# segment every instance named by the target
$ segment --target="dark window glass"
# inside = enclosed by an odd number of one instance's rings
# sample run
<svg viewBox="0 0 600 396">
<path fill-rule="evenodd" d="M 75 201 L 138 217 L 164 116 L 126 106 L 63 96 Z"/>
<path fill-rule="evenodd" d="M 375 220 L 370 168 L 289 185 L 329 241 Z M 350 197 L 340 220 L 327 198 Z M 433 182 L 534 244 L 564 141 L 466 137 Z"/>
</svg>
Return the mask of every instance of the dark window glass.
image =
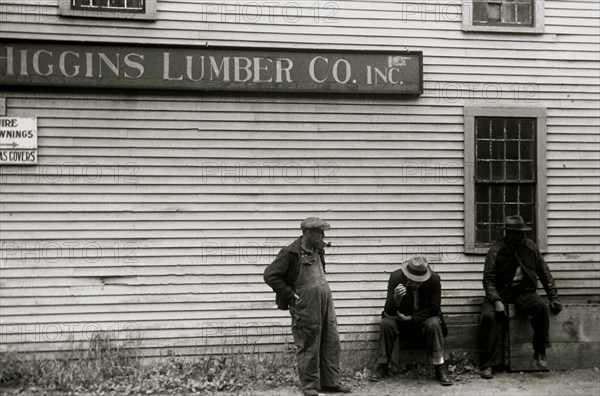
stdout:
<svg viewBox="0 0 600 396">
<path fill-rule="evenodd" d="M 505 207 L 505 216 L 510 216 L 519 214 L 519 205 L 513 204 L 506 204 Z"/>
<path fill-rule="evenodd" d="M 490 240 L 493 241 L 497 241 L 501 239 L 502 239 L 504 231 L 502 227 L 503 227 L 503 224 L 492 224 L 490 228 Z"/>
<path fill-rule="evenodd" d="M 477 161 L 476 169 L 476 173 L 477 179 L 488 180 L 490 179 L 490 167 L 489 162 L 481 161 Z"/>
<path fill-rule="evenodd" d="M 533 0 L 474 0 L 472 16 L 474 25 L 498 25 L 533 26 Z"/>
<path fill-rule="evenodd" d="M 489 133 L 489 127 L 490 119 L 486 118 L 481 118 L 476 120 L 476 129 L 480 131 L 478 138 L 483 139 L 488 139 L 490 138 Z"/>
<path fill-rule="evenodd" d="M 145 0 L 72 0 L 71 4 L 73 9 L 82 10 L 111 11 L 141 12 L 145 12 Z"/>
<path fill-rule="evenodd" d="M 503 195 L 504 197 L 504 188 L 502 185 L 498 184 L 494 184 L 493 186 L 492 184 L 490 188 L 491 192 L 491 202 L 503 202 L 504 200 Z"/>
<path fill-rule="evenodd" d="M 516 161 L 506 162 L 506 179 L 512 181 L 518 181 L 519 179 L 519 162 Z"/>
<path fill-rule="evenodd" d="M 525 181 L 529 180 L 533 181 L 534 177 L 533 162 L 522 162 L 521 165 L 521 180 Z"/>
<path fill-rule="evenodd" d="M 490 234 L 490 229 L 489 225 L 485 224 L 486 225 L 479 223 L 481 224 L 477 224 L 476 233 L 476 240 L 489 240 L 491 239 Z"/>
<path fill-rule="evenodd" d="M 488 22 L 500 22 L 500 16 L 501 4 L 489 2 L 487 6 L 487 18 Z"/>
<path fill-rule="evenodd" d="M 534 120 L 524 120 L 521 124 L 521 134 L 520 138 L 523 139 L 528 140 L 532 140 L 534 139 L 534 135 L 535 127 Z"/>
<path fill-rule="evenodd" d="M 474 1 L 473 4 L 473 20 L 476 21 L 486 21 L 487 19 L 487 6 L 486 2 L 478 1 Z"/>
<path fill-rule="evenodd" d="M 513 160 L 518 160 L 519 158 L 519 146 L 518 141 L 507 141 L 506 144 L 506 159 Z"/>
<path fill-rule="evenodd" d="M 508 203 L 514 203 L 519 202 L 518 200 L 519 196 L 518 192 L 519 188 L 518 185 L 514 184 L 509 184 L 505 186 L 505 202 Z"/>
<path fill-rule="evenodd" d="M 524 159 L 530 160 L 534 159 L 534 153 L 533 148 L 534 150 L 533 142 L 531 141 L 521 141 L 520 144 L 520 155 L 521 159 L 526 160 Z"/>
<path fill-rule="evenodd" d="M 487 223 L 489 217 L 488 213 L 489 213 L 490 206 L 487 204 L 477 204 L 477 218 L 476 220 L 478 224 L 483 224 Z"/>
<path fill-rule="evenodd" d="M 519 206 L 519 211 L 521 215 L 526 223 L 531 222 L 533 219 L 533 214 L 531 210 L 531 206 L 523 204 Z"/>
<path fill-rule="evenodd" d="M 490 141 L 488 140 L 477 141 L 477 157 L 480 159 L 490 159 Z"/>
<path fill-rule="evenodd" d="M 489 192 L 489 186 L 480 184 L 475 187 L 476 191 L 476 195 L 478 198 L 478 203 L 483 202 L 481 203 L 488 202 L 489 202 L 490 197 Z"/>
<path fill-rule="evenodd" d="M 492 161 L 492 180 L 499 181 L 503 180 L 504 178 L 504 162 L 502 161 Z"/>
<path fill-rule="evenodd" d="M 505 158 L 505 151 L 504 153 L 505 145 L 505 141 L 501 140 L 499 141 L 493 141 L 492 144 L 492 158 L 495 159 L 504 160 Z"/>
<path fill-rule="evenodd" d="M 533 203 L 534 199 L 534 191 L 531 185 L 524 185 L 520 187 L 520 201 L 522 202 L 529 203 Z"/>
<path fill-rule="evenodd" d="M 500 119 L 496 119 L 492 121 L 492 139 L 504 139 L 504 122 Z"/>
<path fill-rule="evenodd" d="M 476 117 L 475 128 L 476 150 L 475 167 L 475 211 L 476 246 L 483 247 L 501 238 L 503 234 L 502 226 L 506 216 L 520 214 L 533 229 L 529 234 L 530 239 L 535 236 L 535 190 L 536 186 L 535 119 L 506 117 L 507 118 Z"/>
<path fill-rule="evenodd" d="M 500 224 L 504 221 L 505 216 L 504 215 L 504 204 L 493 204 L 491 208 L 491 212 L 490 221 L 491 223 Z"/>
<path fill-rule="evenodd" d="M 519 2 L 517 5 L 517 23 L 525 25 L 532 25 L 532 18 L 533 15 L 532 10 L 532 4 L 529 2 Z"/>
<path fill-rule="evenodd" d="M 508 119 L 506 122 L 507 139 L 518 139 L 519 137 L 519 124 L 518 120 L 512 119 Z"/>
</svg>

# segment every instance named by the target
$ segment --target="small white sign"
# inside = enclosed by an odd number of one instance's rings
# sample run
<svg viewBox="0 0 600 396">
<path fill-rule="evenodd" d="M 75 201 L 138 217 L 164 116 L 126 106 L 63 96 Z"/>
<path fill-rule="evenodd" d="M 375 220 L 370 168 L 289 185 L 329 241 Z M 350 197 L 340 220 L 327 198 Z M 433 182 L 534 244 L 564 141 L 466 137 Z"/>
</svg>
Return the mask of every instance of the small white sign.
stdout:
<svg viewBox="0 0 600 396">
<path fill-rule="evenodd" d="M 11 117 L 0 117 L 0 164 L 26 164 L 28 165 L 37 163 L 37 118 Z"/>
<path fill-rule="evenodd" d="M 37 163 L 37 150 L 0 150 L 0 164 L 27 164 L 29 165 Z"/>
</svg>

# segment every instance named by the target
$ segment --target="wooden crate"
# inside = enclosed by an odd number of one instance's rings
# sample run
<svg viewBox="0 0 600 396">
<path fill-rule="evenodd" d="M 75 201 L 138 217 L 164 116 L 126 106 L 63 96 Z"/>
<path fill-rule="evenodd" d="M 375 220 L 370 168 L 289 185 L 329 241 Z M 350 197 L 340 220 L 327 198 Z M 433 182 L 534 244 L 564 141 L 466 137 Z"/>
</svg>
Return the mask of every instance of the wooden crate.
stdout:
<svg viewBox="0 0 600 396">
<path fill-rule="evenodd" d="M 564 304 L 564 310 L 557 315 L 550 314 L 550 341 L 553 347 L 547 350 L 547 358 L 549 369 L 574 369 L 600 367 L 600 304 Z M 509 328 L 508 335 L 505 339 L 505 364 L 513 371 L 534 371 L 539 370 L 533 358 L 533 349 L 531 343 L 533 332 L 528 318 L 516 313 L 514 306 L 509 304 Z"/>
</svg>

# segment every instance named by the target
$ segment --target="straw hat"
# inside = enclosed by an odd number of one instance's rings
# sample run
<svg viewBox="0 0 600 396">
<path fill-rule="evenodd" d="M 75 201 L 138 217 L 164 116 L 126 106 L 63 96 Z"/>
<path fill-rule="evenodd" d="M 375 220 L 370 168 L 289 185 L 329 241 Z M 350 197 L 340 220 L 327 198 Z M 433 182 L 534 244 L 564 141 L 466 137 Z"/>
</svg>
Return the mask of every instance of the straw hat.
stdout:
<svg viewBox="0 0 600 396">
<path fill-rule="evenodd" d="M 412 280 L 416 282 L 423 282 L 429 279 L 431 275 L 431 271 L 429 267 L 426 259 L 422 256 L 415 256 L 410 259 L 406 261 L 402 264 L 402 270 L 408 279 Z"/>
</svg>

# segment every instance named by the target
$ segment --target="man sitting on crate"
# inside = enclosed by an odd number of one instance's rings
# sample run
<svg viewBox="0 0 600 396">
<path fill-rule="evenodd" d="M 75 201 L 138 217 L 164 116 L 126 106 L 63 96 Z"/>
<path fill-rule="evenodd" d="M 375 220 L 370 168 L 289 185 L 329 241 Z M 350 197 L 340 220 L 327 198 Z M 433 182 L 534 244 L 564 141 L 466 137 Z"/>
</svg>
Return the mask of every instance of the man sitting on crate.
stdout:
<svg viewBox="0 0 600 396">
<path fill-rule="evenodd" d="M 493 378 L 492 367 L 502 364 L 501 346 L 503 341 L 502 324 L 508 321 L 507 304 L 514 304 L 518 312 L 531 316 L 531 323 L 534 333 L 532 342 L 536 364 L 541 369 L 547 369 L 546 348 L 550 347 L 549 336 L 549 310 L 554 314 L 560 313 L 562 308 L 551 272 L 535 243 L 525 237 L 525 232 L 532 230 L 525 223 L 520 215 L 506 217 L 504 226 L 505 234 L 504 239 L 493 245 L 488 251 L 484 266 L 483 281 L 485 296 L 482 306 L 480 329 L 480 374 L 482 378 L 489 379 Z M 549 308 L 541 297 L 536 292 L 538 278 L 541 282 L 549 300 Z"/>
<path fill-rule="evenodd" d="M 406 337 L 421 337 L 427 346 L 434 365 L 436 378 L 442 386 L 453 385 L 443 365 L 444 338 L 447 334 L 447 329 L 441 310 L 441 283 L 439 275 L 430 269 L 425 258 L 421 256 L 415 256 L 403 263 L 401 268 L 391 274 L 388 284 L 387 296 L 380 326 L 378 367 L 370 379 L 375 382 L 386 376 L 395 341 L 399 336 Z"/>
</svg>

